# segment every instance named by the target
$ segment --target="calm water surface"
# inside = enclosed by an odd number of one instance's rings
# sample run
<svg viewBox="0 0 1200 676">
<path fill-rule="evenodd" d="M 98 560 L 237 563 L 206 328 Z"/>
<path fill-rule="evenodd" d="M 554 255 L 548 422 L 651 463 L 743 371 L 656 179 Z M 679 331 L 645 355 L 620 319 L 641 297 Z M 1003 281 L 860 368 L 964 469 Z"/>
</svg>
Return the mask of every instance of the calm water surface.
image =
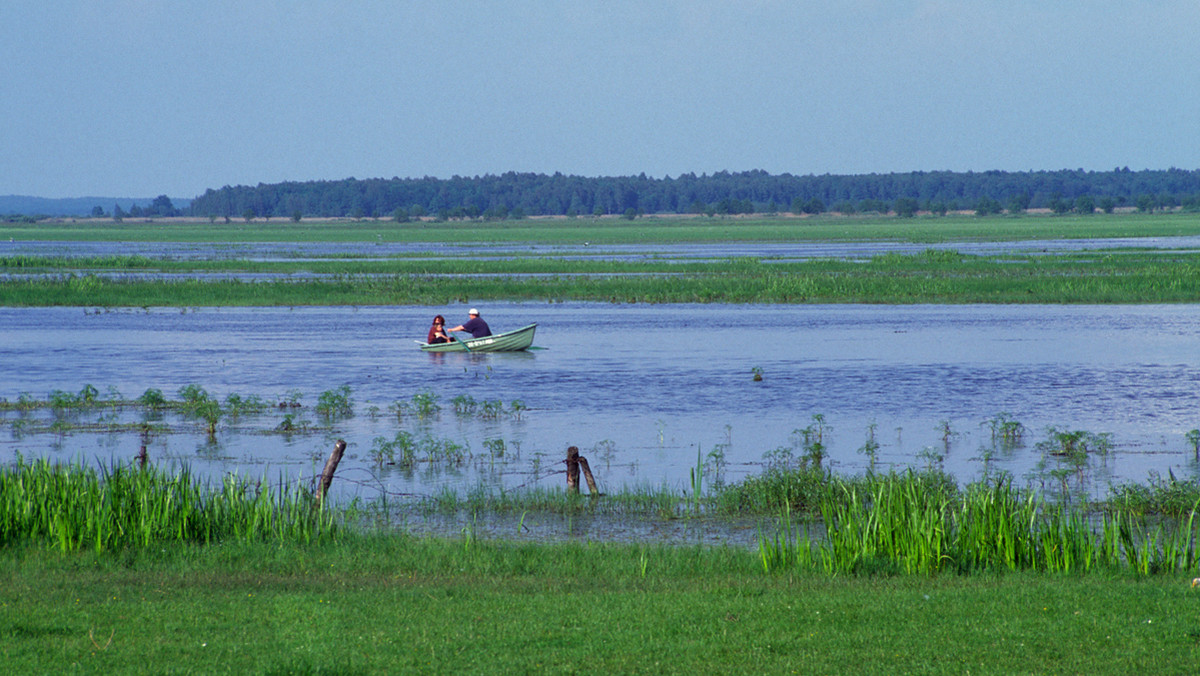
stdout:
<svg viewBox="0 0 1200 676">
<path fill-rule="evenodd" d="M 784 448 L 799 456 L 795 431 L 825 417 L 830 464 L 838 472 L 861 473 L 870 461 L 860 450 L 873 429 L 881 468 L 923 466 L 935 455 L 962 481 L 979 476 L 986 455 L 992 468 L 1010 471 L 1021 481 L 1040 481 L 1046 427 L 1112 434 L 1113 454 L 1090 463 L 1087 475 L 1095 488 L 1113 481 L 1144 481 L 1153 473 L 1193 477 L 1198 470 L 1185 434 L 1200 426 L 1200 306 L 880 306 L 634 305 L 521 303 L 483 305 L 484 316 L 498 332 L 538 321 L 537 351 L 511 354 L 425 354 L 415 347 L 439 310 L 453 323 L 467 317 L 464 307 L 160 309 L 101 312 L 79 308 L 0 309 L 0 396 L 13 402 L 24 393 L 42 399 L 55 389 L 75 393 L 88 384 L 132 398 L 153 387 L 173 398 L 183 385 L 198 384 L 217 397 L 257 395 L 270 402 L 297 397 L 304 407 L 287 412 L 316 424 L 315 404 L 320 393 L 347 385 L 356 413 L 320 432 L 290 436 L 267 434 L 285 415 L 275 410 L 242 421 L 223 420 L 214 441 L 190 423 L 151 439 L 150 459 L 187 464 L 200 472 L 305 477 L 318 470 L 337 437 L 350 445 L 336 482 L 343 495 L 434 495 L 448 485 L 461 493 L 480 484 L 509 487 L 562 485 L 561 459 L 567 445 L 579 446 L 606 489 L 665 485 L 690 491 L 689 474 L 698 457 L 724 454 L 723 476 L 728 482 L 762 471 L 764 454 Z M 141 441 L 136 433 L 22 434 L 19 413 L 0 414 L 8 429 L 0 438 L 0 461 L 26 456 L 102 463 L 133 458 Z M 422 463 L 412 472 L 375 464 L 370 455 L 378 437 L 391 439 L 401 431 L 460 445 L 470 456 L 464 464 Z M 529 410 L 495 419 L 455 415 L 451 401 L 460 394 L 484 401 L 522 402 Z M 1024 445 L 995 451 L 987 422 L 1003 412 L 1027 427 Z M 396 417 L 388 408 L 423 392 L 438 395 L 442 411 L 431 418 Z M 111 413 L 83 412 L 74 420 L 89 423 Z M 122 421 L 142 420 L 142 411 L 118 413 Z"/>
</svg>

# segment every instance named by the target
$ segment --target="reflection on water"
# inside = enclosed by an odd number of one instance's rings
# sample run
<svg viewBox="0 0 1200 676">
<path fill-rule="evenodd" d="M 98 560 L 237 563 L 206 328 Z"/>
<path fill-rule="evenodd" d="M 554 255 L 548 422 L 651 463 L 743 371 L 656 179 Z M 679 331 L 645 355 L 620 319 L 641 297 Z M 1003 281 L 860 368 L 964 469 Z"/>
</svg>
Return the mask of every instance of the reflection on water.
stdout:
<svg viewBox="0 0 1200 676">
<path fill-rule="evenodd" d="M 1200 306 L 757 306 L 498 303 L 481 308 L 495 331 L 538 322 L 537 352 L 509 354 L 426 354 L 417 349 L 433 313 L 465 319 L 467 307 L 259 308 L 91 312 L 78 308 L 0 309 L 0 396 L 13 403 L 24 393 L 43 400 L 53 391 L 78 392 L 87 384 L 134 399 L 152 387 L 173 398 L 184 385 L 198 384 L 216 397 L 257 395 L 271 403 L 297 398 L 303 406 L 220 421 L 215 439 L 209 439 L 198 422 L 167 415 L 170 432 L 153 435 L 148 451 L 152 460 L 186 463 L 199 472 L 301 477 L 317 472 L 338 437 L 350 442 L 336 485 L 347 495 L 436 495 L 445 485 L 464 492 L 480 484 L 502 487 L 561 485 L 563 451 L 574 444 L 588 456 L 604 490 L 665 485 L 685 491 L 699 451 L 728 482 L 762 471 L 764 454 L 800 456 L 804 447 L 798 431 L 824 416 L 829 463 L 837 472 L 860 473 L 874 460 L 883 469 L 939 462 L 963 481 L 980 475 L 985 461 L 1018 477 L 1046 476 L 1059 462 L 1036 447 L 1050 428 L 1111 434 L 1114 452 L 1089 464 L 1088 475 L 1101 489 L 1109 481 L 1144 481 L 1150 472 L 1193 477 L 1198 470 L 1185 434 L 1200 427 Z M 53 423 L 51 412 L 5 413 L 0 459 L 47 456 L 65 460 L 132 460 L 141 445 L 137 431 L 104 429 L 29 432 Z M 326 421 L 315 411 L 320 393 L 349 385 L 355 415 Z M 989 422 L 1002 412 L 1025 425 L 1024 443 L 1008 450 L 993 447 Z M 410 469 L 388 464 L 383 445 L 407 432 L 417 459 Z M 90 423 L 105 415 L 138 423 L 142 411 L 80 413 Z M 461 448 L 461 462 L 435 458 L 448 444 Z M 296 433 L 273 433 L 288 415 Z M 440 410 L 420 410 L 433 398 Z M 879 449 L 868 454 L 870 434 Z"/>
</svg>

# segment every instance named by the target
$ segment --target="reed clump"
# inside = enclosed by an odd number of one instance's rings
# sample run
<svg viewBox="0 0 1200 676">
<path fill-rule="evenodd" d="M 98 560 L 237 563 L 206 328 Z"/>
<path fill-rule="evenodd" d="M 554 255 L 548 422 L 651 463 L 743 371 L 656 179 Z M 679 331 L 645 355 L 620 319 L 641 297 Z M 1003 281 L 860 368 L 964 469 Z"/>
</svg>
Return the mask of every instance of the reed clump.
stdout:
<svg viewBox="0 0 1200 676">
<path fill-rule="evenodd" d="M 101 471 L 78 466 L 19 459 L 14 466 L 0 470 L 0 546 L 28 543 L 49 546 L 65 552 L 84 550 L 107 551 L 174 543 L 206 544 L 227 541 L 273 541 L 305 543 L 336 537 L 338 525 L 334 512 L 320 506 L 309 491 L 296 486 L 273 489 L 267 484 L 229 475 L 216 487 L 194 479 L 186 467 L 171 475 L 157 468 L 116 465 Z"/>
<path fill-rule="evenodd" d="M 785 503 L 781 519 L 772 533 L 759 533 L 759 552 L 764 571 L 815 570 L 831 574 L 932 574 L 940 572 L 1027 571 L 1070 573 L 1127 570 L 1141 575 L 1194 571 L 1197 566 L 1195 519 L 1200 500 L 1179 516 L 1145 515 L 1133 501 L 1098 512 L 1085 506 L 1046 500 L 1041 494 L 1016 488 L 1006 479 L 977 483 L 958 491 L 911 470 L 901 474 L 871 475 L 856 481 L 830 481 L 817 498 L 818 516 L 800 529 L 793 524 L 791 502 Z"/>
</svg>

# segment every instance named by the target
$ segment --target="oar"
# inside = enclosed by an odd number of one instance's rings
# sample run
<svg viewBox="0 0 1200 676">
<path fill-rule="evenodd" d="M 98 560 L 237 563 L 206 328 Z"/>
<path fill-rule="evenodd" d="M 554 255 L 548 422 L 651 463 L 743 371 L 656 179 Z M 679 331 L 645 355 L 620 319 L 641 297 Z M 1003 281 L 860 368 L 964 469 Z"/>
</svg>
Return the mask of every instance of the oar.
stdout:
<svg viewBox="0 0 1200 676">
<path fill-rule="evenodd" d="M 459 341 L 467 352 L 471 352 L 471 350 L 466 340 L 459 340 Z"/>
</svg>

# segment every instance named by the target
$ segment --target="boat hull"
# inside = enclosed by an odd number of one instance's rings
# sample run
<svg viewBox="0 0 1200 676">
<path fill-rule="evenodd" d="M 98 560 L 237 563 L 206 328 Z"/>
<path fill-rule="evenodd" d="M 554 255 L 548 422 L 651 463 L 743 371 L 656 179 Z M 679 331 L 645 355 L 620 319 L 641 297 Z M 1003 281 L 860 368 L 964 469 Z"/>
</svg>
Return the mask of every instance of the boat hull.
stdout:
<svg viewBox="0 0 1200 676">
<path fill-rule="evenodd" d="M 537 324 L 535 323 L 509 332 L 445 343 L 420 343 L 420 349 L 427 352 L 507 352 L 527 350 L 532 344 Z"/>
</svg>

